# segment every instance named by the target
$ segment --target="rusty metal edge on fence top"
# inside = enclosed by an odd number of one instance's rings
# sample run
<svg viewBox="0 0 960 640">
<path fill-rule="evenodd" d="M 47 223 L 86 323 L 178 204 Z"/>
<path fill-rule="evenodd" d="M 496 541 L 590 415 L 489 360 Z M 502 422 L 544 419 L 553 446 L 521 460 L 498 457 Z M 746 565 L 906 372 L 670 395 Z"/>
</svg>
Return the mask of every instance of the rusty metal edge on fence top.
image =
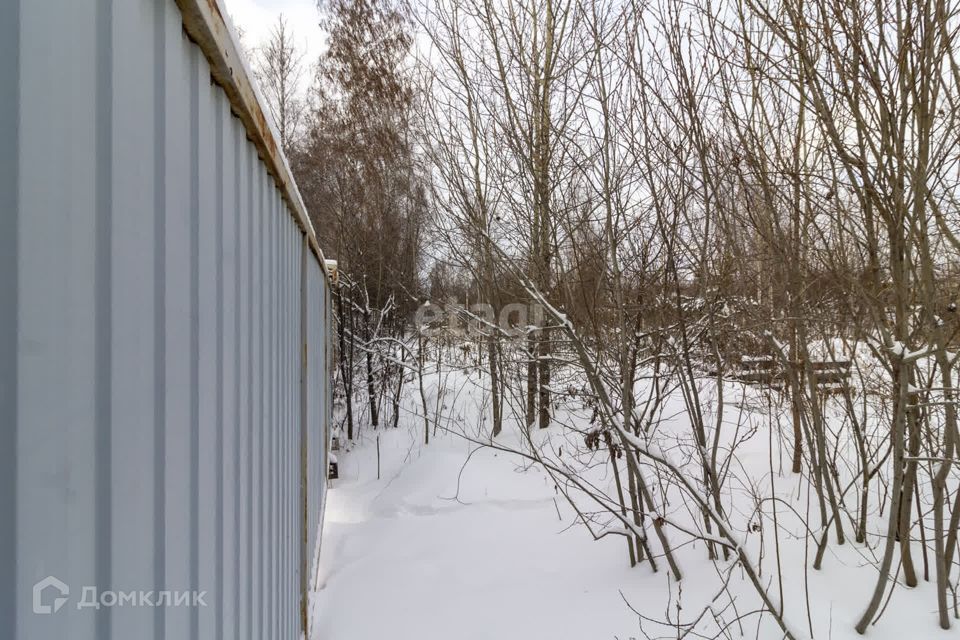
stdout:
<svg viewBox="0 0 960 640">
<path fill-rule="evenodd" d="M 232 112 L 244 123 L 248 138 L 252 141 L 292 212 L 298 225 L 307 238 L 309 246 L 326 274 L 330 275 L 308 214 L 291 172 L 269 114 L 264 110 L 259 92 L 238 46 L 234 30 L 219 0 L 175 0 L 181 12 L 185 32 L 199 47 L 208 61 L 214 81 L 223 88 L 229 100 Z"/>
</svg>

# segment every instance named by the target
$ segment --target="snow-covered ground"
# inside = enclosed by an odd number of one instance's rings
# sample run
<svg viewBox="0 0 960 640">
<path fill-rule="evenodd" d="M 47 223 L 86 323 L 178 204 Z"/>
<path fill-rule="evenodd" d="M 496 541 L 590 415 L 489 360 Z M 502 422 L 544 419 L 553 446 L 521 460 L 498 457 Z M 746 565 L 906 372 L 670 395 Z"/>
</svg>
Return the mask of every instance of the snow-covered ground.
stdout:
<svg viewBox="0 0 960 640">
<path fill-rule="evenodd" d="M 644 569 L 630 570 L 623 558 L 622 544 L 594 544 L 581 527 L 569 528 L 570 516 L 545 473 L 489 449 L 476 451 L 464 466 L 474 447 L 451 436 L 439 438 L 426 447 L 402 430 L 381 433 L 381 480 L 376 479 L 376 445 L 368 440 L 362 448 L 340 456 L 340 476 L 329 495 L 321 554 L 320 588 L 315 599 L 315 640 L 413 639 L 430 640 L 513 638 L 628 638 L 637 636 L 637 621 L 618 594 L 620 589 L 636 594 L 643 590 Z"/>
<path fill-rule="evenodd" d="M 399 429 L 363 430 L 359 444 L 339 453 L 340 479 L 332 481 L 327 504 L 317 588 L 312 598 L 312 640 L 593 639 L 678 638 L 677 630 L 661 622 L 696 619 L 713 599 L 717 621 L 700 625 L 711 635 L 724 628 L 718 637 L 781 638 L 770 616 L 753 615 L 760 601 L 738 567 L 733 569 L 726 594 L 714 600 L 730 564 L 708 562 L 702 541 L 683 545 L 676 551 L 684 578 L 680 583 L 669 579 L 661 558 L 661 572 L 653 573 L 648 562 L 629 568 L 622 536 L 611 535 L 595 542 L 545 471 L 518 456 L 473 444 L 453 432 L 482 433 L 481 401 L 468 378 L 455 374 L 444 402 L 447 422 L 426 447 L 413 395 Z M 814 537 L 802 535 L 803 524 L 789 509 L 809 510 L 805 480 L 771 466 L 770 446 L 780 449 L 766 429 L 760 427 L 740 449 L 729 479 L 731 521 L 744 525 L 741 532 L 756 558 L 762 533 L 751 531 L 750 494 L 775 492 L 785 506 L 779 512 L 779 559 L 785 574 L 781 588 L 774 569 L 777 561 L 768 535 L 760 563 L 762 577 L 772 594 L 783 593 L 789 624 L 799 636 L 842 640 L 861 637 L 852 629 L 875 583 L 874 550 L 851 542 L 829 545 L 822 571 L 809 570 L 815 550 Z M 938 629 L 932 586 L 923 582 L 915 590 L 897 586 L 879 623 L 866 633 L 871 639 L 956 638 L 960 633 Z M 524 449 L 520 432 L 510 424 L 496 442 L 510 448 Z M 536 441 L 555 450 L 565 437 L 557 427 L 536 435 Z M 612 482 L 604 464 L 583 471 L 599 482 Z M 685 505 L 673 504 L 672 513 L 682 517 Z M 769 475 L 776 476 L 776 489 L 769 489 Z M 458 425 L 445 435 L 444 426 Z"/>
</svg>

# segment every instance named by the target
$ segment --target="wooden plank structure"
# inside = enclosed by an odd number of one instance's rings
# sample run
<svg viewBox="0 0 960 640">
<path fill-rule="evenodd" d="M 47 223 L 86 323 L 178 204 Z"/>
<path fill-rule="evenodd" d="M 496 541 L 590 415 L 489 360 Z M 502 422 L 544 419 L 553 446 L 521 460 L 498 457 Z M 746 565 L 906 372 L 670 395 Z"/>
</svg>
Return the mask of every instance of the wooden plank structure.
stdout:
<svg viewBox="0 0 960 640">
<path fill-rule="evenodd" d="M 732 375 L 736 379 L 751 384 L 760 384 L 770 386 L 780 386 L 787 382 L 787 370 L 781 361 L 773 356 L 743 356 L 740 361 L 741 369 Z M 813 375 L 819 390 L 831 390 L 839 386 L 844 386 L 850 377 L 851 360 L 837 360 L 833 361 L 795 361 L 790 364 L 798 369 L 804 377 L 809 369 Z"/>
</svg>

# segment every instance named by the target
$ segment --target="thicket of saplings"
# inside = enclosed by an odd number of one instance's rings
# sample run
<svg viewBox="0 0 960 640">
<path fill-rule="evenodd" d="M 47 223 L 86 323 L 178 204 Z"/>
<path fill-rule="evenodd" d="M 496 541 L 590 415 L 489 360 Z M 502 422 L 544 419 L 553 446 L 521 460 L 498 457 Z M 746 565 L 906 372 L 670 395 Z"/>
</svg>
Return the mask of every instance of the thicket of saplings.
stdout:
<svg viewBox="0 0 960 640">
<path fill-rule="evenodd" d="M 807 569 L 793 566 L 762 567 L 755 558 L 774 555 L 780 535 L 797 536 L 797 521 L 810 541 L 809 569 L 822 570 L 829 545 L 865 544 L 879 571 L 875 591 L 882 605 L 891 581 L 911 588 L 921 580 L 938 582 L 950 616 L 956 615 L 957 537 L 960 493 L 947 487 L 955 451 L 949 432 L 955 428 L 950 381 L 954 355 L 938 363 L 938 340 L 946 354 L 956 348 L 958 331 L 952 303 L 942 299 L 943 319 L 933 326 L 919 320 L 927 311 L 917 304 L 910 309 L 912 351 L 884 339 L 884 329 L 848 313 L 851 296 L 809 267 L 801 279 L 818 283 L 801 302 L 776 293 L 778 287 L 755 274 L 749 287 L 686 279 L 664 272 L 629 292 L 631 322 L 625 327 L 610 322 L 610 299 L 588 307 L 579 286 L 560 284 L 551 298 L 534 289 L 521 274 L 504 272 L 502 301 L 543 305 L 542 326 L 491 323 L 469 304 L 470 283 L 449 287 L 446 315 L 425 327 L 364 306 L 363 296 L 347 283 L 337 293 L 337 309 L 342 324 L 339 367 L 344 402 L 344 432 L 352 434 L 361 425 L 397 427 L 404 384 L 415 390 L 422 403 L 410 417 L 422 422 L 425 442 L 441 428 L 488 446 L 507 449 L 544 466 L 594 537 L 623 536 L 628 560 L 683 578 L 675 550 L 695 538 L 702 540 L 705 558 L 718 563 L 726 581 L 740 565 L 761 597 L 763 608 L 792 636 L 783 615 L 783 574 Z M 439 395 L 427 402 L 423 374 L 432 373 L 435 386 L 452 370 L 478 372 L 475 381 L 499 404 L 482 425 L 457 424 L 454 412 Z M 757 425 L 772 436 L 769 486 L 746 497 L 736 463 L 737 450 L 748 438 L 764 438 Z M 812 513 L 804 517 L 773 485 L 797 473 L 812 487 Z M 551 426 L 565 434 L 559 451 L 538 441 L 540 403 L 547 403 Z M 506 422 L 521 426 L 526 446 L 503 445 L 495 436 Z M 889 318 L 897 315 L 887 287 L 869 295 Z M 549 362 L 552 380 L 544 388 L 528 368 Z M 720 627 L 737 617 L 727 605 L 710 608 Z M 695 628 L 703 622 L 699 615 L 660 623 Z M 761 547 L 750 552 L 743 539 L 763 528 Z M 939 292 L 952 290 L 952 278 L 940 274 L 936 285 Z M 614 482 L 598 482 L 600 466 L 606 467 Z M 730 507 L 744 500 L 755 507 L 752 513 Z M 491 366 L 499 371 L 497 392 L 491 389 Z M 560 277 L 561 282 L 580 282 L 573 271 Z M 664 420 L 684 428 L 659 429 Z M 879 608 L 864 619 L 872 623 Z M 684 412 L 678 419 L 676 398 Z"/>
<path fill-rule="evenodd" d="M 346 434 L 399 424 L 405 388 L 412 391 L 425 442 L 439 428 L 525 456 L 551 474 L 581 522 L 597 537 L 623 536 L 626 560 L 678 580 L 698 557 L 718 579 L 715 598 L 693 612 L 643 613 L 642 621 L 668 625 L 667 635 L 717 635 L 758 616 L 791 638 L 814 634 L 805 577 L 846 556 L 863 564 L 863 607 L 855 626 L 861 634 L 886 614 L 892 592 L 931 581 L 939 625 L 947 629 L 958 616 L 960 481 L 958 474 L 956 267 L 960 244 L 958 216 L 960 66 L 957 59 L 958 6 L 946 1 L 878 0 L 837 4 L 826 0 L 648 2 L 589 0 L 441 0 L 420 5 L 416 20 L 432 51 L 415 66 L 426 86 L 344 112 L 362 115 L 350 132 L 381 124 L 396 136 L 349 135 L 340 147 L 318 143 L 316 155 L 341 172 L 311 170 L 299 181 L 339 222 L 319 228 L 342 261 L 344 276 L 334 301 L 339 320 L 339 371 Z M 485 389 L 489 418 L 478 426 L 454 409 L 460 390 L 442 388 L 459 379 Z M 468 333 L 410 322 L 424 299 L 455 309 Z M 498 313 L 512 303 L 542 310 L 528 322 L 499 322 Z M 756 608 L 737 599 L 734 578 L 753 587 Z M 411 38 L 399 38 L 393 60 L 407 60 Z M 766 471 L 755 468 L 757 443 L 765 443 Z M 360 37 L 349 40 L 360 58 L 370 49 Z M 396 239 L 398 252 L 367 250 Z M 354 98 L 378 83 L 352 83 Z M 470 301 L 492 305 L 495 322 Z M 382 154 L 387 139 L 405 152 Z M 391 267 L 382 261 L 399 254 L 409 258 Z M 801 542 L 810 553 L 785 553 Z M 431 274 L 420 293 L 422 268 Z"/>
</svg>

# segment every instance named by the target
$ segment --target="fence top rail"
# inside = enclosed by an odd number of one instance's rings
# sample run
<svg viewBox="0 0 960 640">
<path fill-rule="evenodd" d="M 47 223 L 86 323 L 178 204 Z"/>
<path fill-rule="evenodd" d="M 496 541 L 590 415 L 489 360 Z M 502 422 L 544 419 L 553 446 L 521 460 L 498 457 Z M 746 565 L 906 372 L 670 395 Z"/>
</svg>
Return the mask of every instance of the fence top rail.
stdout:
<svg viewBox="0 0 960 640">
<path fill-rule="evenodd" d="M 238 116 L 277 186 L 325 273 L 329 274 L 310 219 L 279 141 L 279 137 L 252 75 L 240 50 L 236 33 L 219 0 L 175 0 L 182 14 L 183 26 L 189 38 L 197 44 L 208 60 L 214 81 L 225 91 L 233 112 Z"/>
</svg>

